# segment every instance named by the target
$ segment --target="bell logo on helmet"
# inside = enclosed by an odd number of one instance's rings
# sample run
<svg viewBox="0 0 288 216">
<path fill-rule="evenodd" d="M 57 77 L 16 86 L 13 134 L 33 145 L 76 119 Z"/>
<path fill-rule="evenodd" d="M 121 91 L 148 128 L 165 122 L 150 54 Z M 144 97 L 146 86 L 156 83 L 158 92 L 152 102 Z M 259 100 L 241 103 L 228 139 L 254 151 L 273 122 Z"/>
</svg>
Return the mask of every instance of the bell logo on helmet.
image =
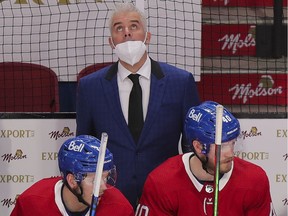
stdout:
<svg viewBox="0 0 288 216">
<path fill-rule="evenodd" d="M 202 115 L 201 113 L 195 114 L 195 109 L 192 109 L 190 112 L 188 117 L 195 121 L 199 122 Z"/>
<path fill-rule="evenodd" d="M 78 145 L 73 141 L 69 144 L 68 149 L 69 150 L 77 152 L 81 152 L 84 147 L 84 143 L 82 143 L 79 145 Z"/>
</svg>

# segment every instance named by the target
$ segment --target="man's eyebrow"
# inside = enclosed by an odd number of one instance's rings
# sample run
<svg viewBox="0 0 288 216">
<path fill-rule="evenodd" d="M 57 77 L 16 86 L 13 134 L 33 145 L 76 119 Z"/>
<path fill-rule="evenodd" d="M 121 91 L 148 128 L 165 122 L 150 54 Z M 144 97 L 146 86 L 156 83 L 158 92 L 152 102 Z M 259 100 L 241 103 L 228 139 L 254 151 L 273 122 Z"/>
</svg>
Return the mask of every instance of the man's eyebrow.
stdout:
<svg viewBox="0 0 288 216">
<path fill-rule="evenodd" d="M 122 23 L 123 22 L 117 22 L 113 24 L 113 27 L 118 25 Z"/>
<path fill-rule="evenodd" d="M 139 20 L 130 20 L 131 23 L 140 23 Z"/>
<path fill-rule="evenodd" d="M 113 25 L 114 28 L 116 26 L 122 24 L 121 20 L 120 22 L 115 22 Z M 130 23 L 140 23 L 139 20 L 130 20 Z"/>
</svg>

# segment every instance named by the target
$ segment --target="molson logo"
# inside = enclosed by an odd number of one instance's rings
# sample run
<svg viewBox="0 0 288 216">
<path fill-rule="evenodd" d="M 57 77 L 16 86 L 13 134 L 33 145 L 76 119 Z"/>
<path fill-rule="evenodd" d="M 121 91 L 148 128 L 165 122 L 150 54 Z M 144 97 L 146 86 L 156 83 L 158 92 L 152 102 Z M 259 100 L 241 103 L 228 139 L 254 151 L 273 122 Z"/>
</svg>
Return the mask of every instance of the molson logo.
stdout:
<svg viewBox="0 0 288 216">
<path fill-rule="evenodd" d="M 257 127 L 254 126 L 253 128 L 252 126 L 249 132 L 245 131 L 240 132 L 242 133 L 241 136 L 243 139 L 243 140 L 247 138 L 259 136 L 262 136 L 262 134 L 260 131 L 259 133 Z"/>
<path fill-rule="evenodd" d="M 287 161 L 288 155 L 288 153 L 287 153 L 283 155 L 284 161 Z"/>
<path fill-rule="evenodd" d="M 224 4 L 225 6 L 228 5 L 229 1 L 230 0 L 224 0 Z"/>
<path fill-rule="evenodd" d="M 217 6 L 217 7 L 221 6 L 240 7 L 272 7 L 274 2 L 274 0 L 255 0 L 251 1 L 243 0 L 202 0 L 202 5 L 205 6 Z M 287 6 L 287 1 L 283 1 L 283 6 Z"/>
<path fill-rule="evenodd" d="M 218 39 L 218 42 L 224 42 L 221 48 L 221 50 L 226 50 L 224 49 L 231 50 L 232 50 L 232 54 L 234 54 L 240 49 L 244 47 L 248 48 L 249 47 L 255 47 L 256 43 L 255 39 L 255 26 L 251 26 L 248 33 L 243 40 L 242 38 L 241 40 L 241 33 L 233 34 L 227 34 L 222 37 L 223 38 Z"/>
<path fill-rule="evenodd" d="M 234 94 L 232 98 L 234 100 L 238 98 L 239 99 L 243 99 L 243 103 L 245 104 L 249 98 L 264 96 L 271 96 L 279 94 L 282 94 L 282 86 L 274 87 L 274 82 L 273 78 L 269 75 L 262 75 L 259 81 L 258 87 L 257 85 L 255 89 L 252 88 L 252 84 L 251 83 L 245 84 L 237 84 L 228 90 L 230 91 L 234 91 Z"/>
<path fill-rule="evenodd" d="M 245 160 L 268 160 L 269 158 L 269 153 L 267 152 L 251 152 L 235 151 L 234 154 L 237 157 L 241 158 Z M 262 136 L 262 133 L 258 131 L 257 127 L 253 126 L 254 127 L 251 127 L 250 131 L 242 131 L 239 137 L 240 138 L 244 140 L 244 139 L 253 137 Z"/>
<path fill-rule="evenodd" d="M 16 4 L 28 4 L 28 2 L 32 2 L 38 5 L 45 5 L 44 2 L 45 1 L 39 0 L 16 0 L 15 3 Z M 54 0 L 54 2 L 58 3 L 60 5 L 66 5 L 71 4 L 71 0 L 70 1 L 68 0 Z M 77 3 L 78 3 L 82 0 L 72 0 L 72 2 Z M 102 2 L 102 0 L 96 0 L 96 2 Z"/>
<path fill-rule="evenodd" d="M 288 198 L 286 198 L 282 200 L 284 206 L 288 206 Z"/>
<path fill-rule="evenodd" d="M 210 3 L 212 5 L 214 3 L 218 3 L 218 4 L 223 2 L 223 5 L 226 6 L 227 6 L 230 1 L 231 0 L 214 0 L 210 2 L 210 0 L 205 0 L 207 1 L 203 0 L 203 5 L 208 6 L 210 6 Z"/>
<path fill-rule="evenodd" d="M 14 199 L 14 200 L 10 198 L 8 198 L 1 200 L 2 206 L 5 206 L 9 208 L 11 206 L 16 204 L 17 198 L 18 198 L 20 194 L 17 194 L 15 198 Z"/>
<path fill-rule="evenodd" d="M 74 132 L 70 132 L 70 128 L 68 127 L 64 127 L 63 131 L 62 132 L 58 131 L 53 131 L 49 133 L 50 137 L 51 138 L 57 140 L 59 138 L 74 136 Z"/>
<path fill-rule="evenodd" d="M 0 138 L 29 138 L 34 137 L 34 131 L 32 130 L 0 130 Z"/>
<path fill-rule="evenodd" d="M 232 54 L 234 54 L 238 51 L 237 50 L 242 48 L 243 47 L 251 47 L 256 45 L 255 39 L 253 38 L 252 34 L 247 34 L 247 36 L 243 39 L 245 40 L 240 39 L 241 37 L 241 33 L 237 33 L 239 34 L 233 34 L 229 35 L 227 34 L 218 40 L 218 42 L 224 42 L 221 48 L 221 50 L 226 50 L 224 49 L 231 50 L 232 50 Z"/>
<path fill-rule="evenodd" d="M 9 164 L 11 160 L 16 160 L 27 159 L 27 155 L 24 155 L 22 150 L 21 149 L 17 149 L 19 150 L 16 150 L 15 154 L 13 156 L 11 152 L 10 154 L 8 153 L 1 156 L 3 159 L 3 161 L 7 161 Z"/>
</svg>

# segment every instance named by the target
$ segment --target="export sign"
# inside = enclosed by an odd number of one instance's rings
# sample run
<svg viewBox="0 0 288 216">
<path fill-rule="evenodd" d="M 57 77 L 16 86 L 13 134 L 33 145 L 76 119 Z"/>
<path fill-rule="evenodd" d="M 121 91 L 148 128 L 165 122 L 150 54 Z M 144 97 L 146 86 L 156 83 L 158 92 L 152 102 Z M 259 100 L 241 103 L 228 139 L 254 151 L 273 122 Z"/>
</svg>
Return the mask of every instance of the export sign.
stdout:
<svg viewBox="0 0 288 216">
<path fill-rule="evenodd" d="M 217 24 L 212 25 L 202 25 L 202 57 L 213 56 L 256 56 L 256 50 L 255 31 L 256 27 L 255 25 L 237 24 Z"/>
<path fill-rule="evenodd" d="M 225 104 L 231 104 L 235 105 L 246 104 L 253 105 L 251 104 L 260 105 L 287 105 L 287 74 L 281 73 L 283 74 L 267 73 L 263 74 L 259 73 L 258 74 L 254 73 L 232 73 L 234 74 L 226 73 L 222 73 L 205 73 L 201 74 L 201 81 L 198 85 L 199 93 L 202 101 L 207 100 L 214 100 L 220 103 Z"/>
</svg>

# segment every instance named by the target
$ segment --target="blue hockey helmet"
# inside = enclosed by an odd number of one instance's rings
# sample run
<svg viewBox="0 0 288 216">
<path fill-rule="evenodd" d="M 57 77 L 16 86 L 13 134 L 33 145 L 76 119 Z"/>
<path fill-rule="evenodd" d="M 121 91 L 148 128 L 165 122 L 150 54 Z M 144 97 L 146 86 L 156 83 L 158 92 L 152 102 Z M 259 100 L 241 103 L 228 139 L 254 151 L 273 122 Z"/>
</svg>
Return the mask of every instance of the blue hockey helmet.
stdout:
<svg viewBox="0 0 288 216">
<path fill-rule="evenodd" d="M 197 106 L 191 107 L 186 116 L 184 128 L 185 134 L 187 139 L 188 145 L 192 145 L 193 140 L 198 140 L 204 147 L 202 151 L 203 154 L 208 154 L 210 148 L 210 144 L 215 144 L 216 116 L 216 106 L 219 105 L 217 102 L 211 101 L 206 101 L 201 104 Z M 224 107 L 223 109 L 222 128 L 222 143 L 232 140 L 238 137 L 240 133 L 240 125 L 238 120 Z"/>
<path fill-rule="evenodd" d="M 62 145 L 58 153 L 58 163 L 61 174 L 65 180 L 66 176 L 70 173 L 74 175 L 77 182 L 80 183 L 83 179 L 87 173 L 91 173 L 96 171 L 96 168 L 98 160 L 100 145 L 100 141 L 96 138 L 92 136 L 88 135 L 82 135 L 66 140 Z M 103 171 L 109 171 L 115 168 L 113 162 L 113 156 L 111 152 L 107 149 L 106 149 L 104 162 Z"/>
</svg>

